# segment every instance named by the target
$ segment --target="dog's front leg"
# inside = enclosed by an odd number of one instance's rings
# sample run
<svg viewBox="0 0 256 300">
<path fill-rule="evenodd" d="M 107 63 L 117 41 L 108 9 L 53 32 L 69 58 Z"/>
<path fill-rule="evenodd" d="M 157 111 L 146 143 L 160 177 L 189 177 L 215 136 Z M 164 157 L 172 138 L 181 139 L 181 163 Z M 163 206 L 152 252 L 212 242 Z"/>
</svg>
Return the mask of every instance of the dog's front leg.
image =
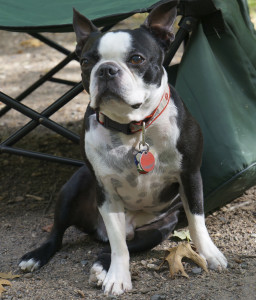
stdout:
<svg viewBox="0 0 256 300">
<path fill-rule="evenodd" d="M 214 244 L 211 239 L 208 233 L 207 229 L 205 225 L 204 209 L 203 200 L 203 192 L 201 175 L 199 171 L 192 173 L 185 173 L 181 174 L 180 194 L 184 207 L 188 221 L 189 225 L 189 230 L 193 241 L 200 255 L 207 261 L 208 265 L 212 269 L 216 269 L 219 267 L 226 268 L 227 264 L 227 261 L 225 257 L 218 249 Z"/>
<path fill-rule="evenodd" d="M 124 208 L 122 202 L 113 201 L 107 198 L 103 205 L 99 209 L 104 221 L 106 227 L 111 248 L 111 262 L 110 267 L 103 282 L 102 286 L 105 294 L 119 295 L 131 289 L 132 289 L 131 277 L 129 269 L 129 254 L 126 242 L 125 217 Z"/>
</svg>

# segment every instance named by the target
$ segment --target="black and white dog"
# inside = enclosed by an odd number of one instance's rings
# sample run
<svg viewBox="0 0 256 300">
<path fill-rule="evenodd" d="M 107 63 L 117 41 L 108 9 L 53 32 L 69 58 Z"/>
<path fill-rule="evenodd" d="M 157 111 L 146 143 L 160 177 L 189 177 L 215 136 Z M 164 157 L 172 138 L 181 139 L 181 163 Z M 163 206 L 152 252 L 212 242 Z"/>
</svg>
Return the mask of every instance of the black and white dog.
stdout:
<svg viewBox="0 0 256 300">
<path fill-rule="evenodd" d="M 74 28 L 77 39 L 76 51 L 81 63 L 83 85 L 90 93 L 90 103 L 85 114 L 83 140 L 83 147 L 86 165 L 77 171 L 62 189 L 57 203 L 53 228 L 49 239 L 40 247 L 22 257 L 20 264 L 21 270 L 32 271 L 46 264 L 61 246 L 64 231 L 72 224 L 103 241 L 109 241 L 110 246 L 104 249 L 91 269 L 90 281 L 97 285 L 102 285 L 105 294 L 120 294 L 133 288 L 129 268 L 129 252 L 149 249 L 157 245 L 171 233 L 177 222 L 177 217 L 182 201 L 186 214 L 192 239 L 201 256 L 206 260 L 210 268 L 227 267 L 227 261 L 211 240 L 205 226 L 202 184 L 200 171 L 203 141 L 199 126 L 187 110 L 174 88 L 168 84 L 167 74 L 162 64 L 164 59 L 165 50 L 173 39 L 172 28 L 176 15 L 177 1 L 172 1 L 160 5 L 153 9 L 142 26 L 134 30 L 119 30 L 102 34 L 86 17 L 74 11 Z"/>
</svg>

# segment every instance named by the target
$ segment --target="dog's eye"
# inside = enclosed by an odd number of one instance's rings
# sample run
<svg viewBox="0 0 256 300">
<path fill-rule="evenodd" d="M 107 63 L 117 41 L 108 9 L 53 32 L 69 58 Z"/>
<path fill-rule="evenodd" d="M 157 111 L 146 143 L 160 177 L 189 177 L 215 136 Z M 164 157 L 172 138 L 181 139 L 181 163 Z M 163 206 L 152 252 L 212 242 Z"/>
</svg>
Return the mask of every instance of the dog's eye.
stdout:
<svg viewBox="0 0 256 300">
<path fill-rule="evenodd" d="M 81 61 L 81 66 L 86 66 L 89 62 L 90 61 L 86 58 L 83 58 Z"/>
<path fill-rule="evenodd" d="M 141 56 L 139 55 L 135 55 L 131 57 L 130 62 L 131 63 L 134 65 L 138 65 L 142 63 L 144 60 L 145 59 Z"/>
</svg>

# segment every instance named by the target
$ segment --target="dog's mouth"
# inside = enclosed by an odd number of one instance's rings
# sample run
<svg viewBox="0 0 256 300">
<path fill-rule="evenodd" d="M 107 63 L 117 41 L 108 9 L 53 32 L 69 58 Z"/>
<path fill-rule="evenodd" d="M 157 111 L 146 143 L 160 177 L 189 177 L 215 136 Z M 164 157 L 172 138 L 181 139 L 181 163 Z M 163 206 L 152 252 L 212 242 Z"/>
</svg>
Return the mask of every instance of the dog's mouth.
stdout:
<svg viewBox="0 0 256 300">
<path fill-rule="evenodd" d="M 121 95 L 118 93 L 114 91 L 107 89 L 105 89 L 103 90 L 97 94 L 95 103 L 97 108 L 100 108 L 100 106 L 111 105 L 114 103 L 112 102 L 121 102 L 125 103 L 125 102 Z"/>
<path fill-rule="evenodd" d="M 102 93 L 101 93 L 96 96 L 96 107 L 93 109 L 98 110 L 100 110 L 100 106 L 103 105 L 109 105 L 113 104 L 113 102 L 121 104 L 127 104 L 124 99 L 120 95 L 110 91 L 106 91 Z M 143 103 L 135 103 L 137 104 L 129 105 L 131 108 L 136 110 L 140 108 L 142 104 Z"/>
<path fill-rule="evenodd" d="M 125 99 L 125 98 L 119 90 L 115 88 L 115 89 L 110 88 L 108 87 L 103 88 L 105 89 L 100 89 L 100 90 L 96 96 L 94 101 L 95 105 L 94 109 L 99 109 L 103 104 L 103 106 L 115 104 L 121 104 L 122 106 L 125 104 L 135 110 L 140 108 L 142 104 L 142 102 L 134 103 L 136 104 L 129 105 Z"/>
<path fill-rule="evenodd" d="M 135 109 L 139 109 L 141 107 L 142 103 L 138 103 L 138 104 L 131 105 L 132 108 Z"/>
</svg>

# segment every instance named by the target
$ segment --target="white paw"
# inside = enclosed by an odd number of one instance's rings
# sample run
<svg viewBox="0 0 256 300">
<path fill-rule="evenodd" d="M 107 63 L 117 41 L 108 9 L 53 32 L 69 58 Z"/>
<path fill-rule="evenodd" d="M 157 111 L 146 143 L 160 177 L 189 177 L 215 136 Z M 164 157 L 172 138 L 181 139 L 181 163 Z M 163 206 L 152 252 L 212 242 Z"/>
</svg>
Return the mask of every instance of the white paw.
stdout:
<svg viewBox="0 0 256 300">
<path fill-rule="evenodd" d="M 105 278 L 107 273 L 106 270 L 104 270 L 101 264 L 96 262 L 92 267 L 90 271 L 89 283 L 92 285 L 101 286 Z"/>
<path fill-rule="evenodd" d="M 227 267 L 227 261 L 225 257 L 219 250 L 215 245 L 211 239 L 206 228 L 205 223 L 204 215 L 195 215 L 191 213 L 186 211 L 189 222 L 189 230 L 193 241 L 199 253 L 206 261 L 210 269 L 214 269 L 225 268 Z"/>
<path fill-rule="evenodd" d="M 40 261 L 35 261 L 33 258 L 26 261 L 26 260 L 21 261 L 19 265 L 20 269 L 27 272 L 32 272 L 38 269 L 39 269 L 40 265 Z"/>
<path fill-rule="evenodd" d="M 212 243 L 207 249 L 206 251 L 200 252 L 199 253 L 207 262 L 209 268 L 211 269 L 215 269 L 222 268 L 222 269 L 226 268 L 228 263 L 226 258 L 218 248 Z"/>
<path fill-rule="evenodd" d="M 112 295 L 120 295 L 127 291 L 131 290 L 132 289 L 132 285 L 131 278 L 129 270 L 121 269 L 115 269 L 114 267 L 110 268 L 105 279 L 103 283 L 104 294 L 107 295 L 111 294 Z"/>
</svg>

